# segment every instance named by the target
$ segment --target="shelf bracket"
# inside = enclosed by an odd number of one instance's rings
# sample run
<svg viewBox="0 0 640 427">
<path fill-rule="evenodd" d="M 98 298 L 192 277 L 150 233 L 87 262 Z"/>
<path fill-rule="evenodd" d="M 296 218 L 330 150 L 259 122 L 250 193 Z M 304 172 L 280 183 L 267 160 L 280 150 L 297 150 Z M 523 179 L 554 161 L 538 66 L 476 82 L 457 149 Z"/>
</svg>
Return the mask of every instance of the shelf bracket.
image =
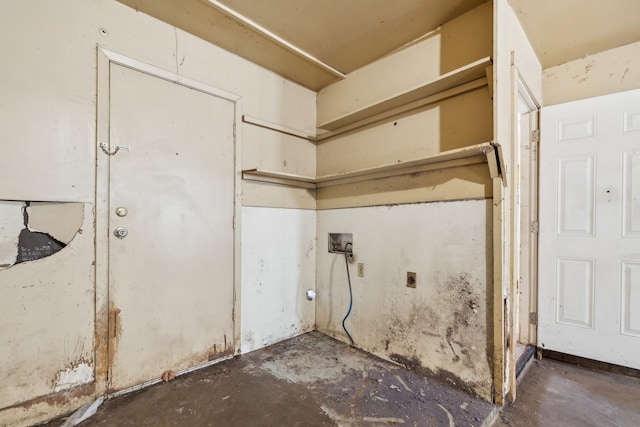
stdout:
<svg viewBox="0 0 640 427">
<path fill-rule="evenodd" d="M 502 149 L 500 145 L 492 142 L 491 145 L 484 148 L 483 151 L 487 159 L 490 176 L 492 179 L 499 178 L 502 180 L 504 188 L 507 186 L 506 175 L 504 172 L 505 164 L 504 166 L 503 158 Z"/>
</svg>

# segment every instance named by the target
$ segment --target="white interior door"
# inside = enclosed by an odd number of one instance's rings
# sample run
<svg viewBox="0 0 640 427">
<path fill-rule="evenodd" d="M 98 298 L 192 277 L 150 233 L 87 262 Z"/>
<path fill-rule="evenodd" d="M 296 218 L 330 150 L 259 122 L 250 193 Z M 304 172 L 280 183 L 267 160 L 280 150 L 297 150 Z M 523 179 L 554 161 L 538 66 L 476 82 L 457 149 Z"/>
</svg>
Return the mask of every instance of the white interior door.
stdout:
<svg viewBox="0 0 640 427">
<path fill-rule="evenodd" d="M 109 379 L 111 392 L 160 378 L 164 371 L 180 371 L 233 353 L 234 245 L 233 219 L 234 211 L 234 103 L 227 100 L 112 63 L 110 69 L 110 147 L 113 152 L 117 146 L 129 147 L 129 151 L 121 149 L 110 158 L 109 232 L 109 292 L 110 312 Z M 120 239 L 113 234 L 118 230 L 126 230 L 126 236 Z"/>
<path fill-rule="evenodd" d="M 539 347 L 634 368 L 640 368 L 640 248 L 640 90 L 628 92 L 543 108 L 541 120 L 540 173 L 539 298 Z"/>
</svg>

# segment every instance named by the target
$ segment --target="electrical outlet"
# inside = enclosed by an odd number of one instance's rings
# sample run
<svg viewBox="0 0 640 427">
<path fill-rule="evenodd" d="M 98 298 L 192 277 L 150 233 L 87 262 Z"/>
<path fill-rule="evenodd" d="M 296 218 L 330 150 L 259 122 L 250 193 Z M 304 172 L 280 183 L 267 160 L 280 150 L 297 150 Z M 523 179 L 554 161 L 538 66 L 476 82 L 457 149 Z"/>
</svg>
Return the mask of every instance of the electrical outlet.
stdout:
<svg viewBox="0 0 640 427">
<path fill-rule="evenodd" d="M 364 277 L 364 270 L 365 268 L 364 263 L 358 263 L 357 266 L 357 273 L 359 277 Z"/>
<path fill-rule="evenodd" d="M 407 282 L 406 286 L 410 288 L 416 288 L 417 282 L 417 276 L 415 272 L 407 272 Z"/>
</svg>

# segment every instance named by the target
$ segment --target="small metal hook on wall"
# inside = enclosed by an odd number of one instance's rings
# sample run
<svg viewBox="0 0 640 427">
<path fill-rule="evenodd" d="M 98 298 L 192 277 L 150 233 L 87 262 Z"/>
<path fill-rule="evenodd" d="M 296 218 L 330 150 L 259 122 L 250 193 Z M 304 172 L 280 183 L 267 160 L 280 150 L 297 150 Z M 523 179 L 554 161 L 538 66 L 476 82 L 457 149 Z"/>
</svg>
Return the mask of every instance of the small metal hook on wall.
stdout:
<svg viewBox="0 0 640 427">
<path fill-rule="evenodd" d="M 101 148 L 103 152 L 109 156 L 111 156 L 115 155 L 118 151 L 122 150 L 123 151 L 130 151 L 130 147 L 116 145 L 114 151 L 110 152 L 108 147 L 107 144 L 103 143 L 99 143 L 99 147 Z"/>
</svg>

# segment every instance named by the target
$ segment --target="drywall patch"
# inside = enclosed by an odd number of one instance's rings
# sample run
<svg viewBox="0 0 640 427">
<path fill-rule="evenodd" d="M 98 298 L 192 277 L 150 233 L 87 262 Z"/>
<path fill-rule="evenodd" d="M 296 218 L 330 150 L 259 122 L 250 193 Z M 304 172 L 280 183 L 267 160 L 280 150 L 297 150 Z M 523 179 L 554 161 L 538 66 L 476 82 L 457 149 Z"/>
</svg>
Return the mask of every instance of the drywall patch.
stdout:
<svg viewBox="0 0 640 427">
<path fill-rule="evenodd" d="M 18 251 L 15 264 L 23 263 L 28 261 L 32 261 L 53 255 L 63 249 L 67 245 L 59 241 L 49 234 L 37 231 L 31 231 L 29 227 L 29 207 L 31 202 L 25 202 L 25 206 L 23 207 L 24 229 L 20 232 L 18 242 Z"/>
<path fill-rule="evenodd" d="M 84 204 L 63 202 L 0 201 L 0 270 L 8 268 L 14 265 L 47 257 L 57 253 L 69 244 L 77 234 L 81 234 L 84 217 Z"/>
<path fill-rule="evenodd" d="M 36 260 L 50 256 L 62 250 L 66 245 L 58 241 L 48 234 L 39 232 L 32 232 L 27 229 L 23 229 L 19 234 L 18 253 L 16 259 L 15 264 L 19 264 L 24 262 Z"/>
<path fill-rule="evenodd" d="M 79 386 L 87 384 L 92 382 L 94 378 L 94 370 L 91 361 L 85 360 L 80 360 L 70 364 L 64 369 L 57 372 L 53 381 L 54 388 L 52 392 L 56 393 L 64 390 L 68 390 Z"/>
<path fill-rule="evenodd" d="M 37 231 L 49 234 L 56 240 L 65 244 L 69 244 L 76 234 L 82 232 L 81 228 L 83 220 L 84 208 L 83 203 L 39 202 L 31 202 L 26 208 L 28 216 L 28 228 L 32 231 Z"/>
</svg>

